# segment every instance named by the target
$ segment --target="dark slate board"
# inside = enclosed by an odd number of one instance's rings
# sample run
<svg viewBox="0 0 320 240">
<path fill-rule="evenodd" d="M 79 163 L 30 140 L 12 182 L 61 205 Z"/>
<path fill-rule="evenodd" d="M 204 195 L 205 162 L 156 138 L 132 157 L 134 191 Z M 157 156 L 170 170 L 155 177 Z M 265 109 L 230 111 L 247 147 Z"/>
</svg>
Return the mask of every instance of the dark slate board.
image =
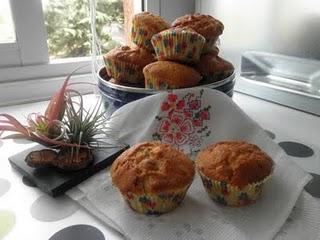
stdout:
<svg viewBox="0 0 320 240">
<path fill-rule="evenodd" d="M 72 172 L 63 171 L 53 167 L 39 168 L 32 168 L 27 165 L 24 160 L 28 153 L 32 151 L 43 149 L 44 148 L 40 146 L 36 146 L 8 158 L 12 167 L 18 170 L 21 174 L 38 187 L 43 191 L 54 197 L 62 194 L 66 191 L 103 169 L 112 164 L 112 163 L 122 152 L 128 148 L 128 146 L 124 147 L 117 147 L 109 149 L 105 149 L 94 151 L 94 162 L 84 169 L 78 171 Z"/>
</svg>

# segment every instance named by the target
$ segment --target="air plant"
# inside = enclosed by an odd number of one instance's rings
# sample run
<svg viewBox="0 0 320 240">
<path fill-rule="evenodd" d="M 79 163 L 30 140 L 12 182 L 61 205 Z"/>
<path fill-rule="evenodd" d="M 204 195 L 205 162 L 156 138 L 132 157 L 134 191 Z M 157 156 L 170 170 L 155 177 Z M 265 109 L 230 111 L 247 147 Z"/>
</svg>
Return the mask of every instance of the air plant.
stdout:
<svg viewBox="0 0 320 240">
<path fill-rule="evenodd" d="M 0 114 L 0 136 L 5 131 L 15 132 L 16 133 L 5 137 L 6 138 L 24 138 L 41 144 L 47 146 L 52 147 L 56 145 L 61 146 L 65 144 L 68 146 L 69 144 L 65 142 L 62 138 L 63 133 L 64 129 L 63 125 L 61 121 L 65 108 L 66 102 L 65 94 L 67 90 L 68 82 L 71 76 L 71 73 L 66 79 L 61 89 L 52 97 L 46 110 L 44 115 L 37 113 L 32 113 L 28 115 L 27 120 L 28 124 L 29 125 L 25 126 L 12 116 L 5 114 Z M 72 144 L 71 146 L 77 146 Z"/>
<path fill-rule="evenodd" d="M 7 114 L 0 114 L 0 136 L 4 131 L 15 133 L 4 137 L 4 139 L 13 138 L 24 138 L 33 141 L 50 148 L 51 150 L 33 152 L 28 155 L 26 159 L 27 164 L 34 167 L 53 165 L 65 169 L 75 170 L 86 167 L 92 160 L 92 150 L 94 149 L 115 147 L 115 145 L 109 142 L 111 134 L 105 124 L 106 123 L 105 112 L 101 110 L 101 100 L 92 109 L 86 110 L 83 105 L 83 99 L 80 93 L 70 88 L 69 80 L 72 74 L 72 72 L 66 79 L 62 87 L 51 99 L 44 114 L 34 113 L 29 114 L 27 118 L 28 125 L 25 126 L 12 116 Z M 52 150 L 56 149 L 58 152 Z"/>
</svg>

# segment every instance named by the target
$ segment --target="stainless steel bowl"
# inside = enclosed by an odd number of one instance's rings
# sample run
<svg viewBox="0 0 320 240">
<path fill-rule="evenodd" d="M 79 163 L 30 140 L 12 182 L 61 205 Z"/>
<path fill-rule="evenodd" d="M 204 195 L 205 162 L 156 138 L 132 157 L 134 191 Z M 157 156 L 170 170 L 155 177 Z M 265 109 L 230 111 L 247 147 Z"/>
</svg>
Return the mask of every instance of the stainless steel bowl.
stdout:
<svg viewBox="0 0 320 240">
<path fill-rule="evenodd" d="M 97 74 L 98 78 L 98 85 L 99 91 L 103 97 L 105 101 L 105 105 L 107 110 L 107 114 L 110 115 L 116 110 L 122 106 L 128 103 L 142 98 L 148 96 L 161 92 L 161 91 L 150 89 L 123 86 L 114 84 L 109 82 L 110 78 L 107 74 L 105 67 L 103 67 L 98 70 Z M 196 87 L 205 87 L 218 90 L 226 94 L 232 98 L 235 81 L 235 72 L 233 74 L 226 78 L 216 82 L 210 84 L 200 85 Z"/>
</svg>

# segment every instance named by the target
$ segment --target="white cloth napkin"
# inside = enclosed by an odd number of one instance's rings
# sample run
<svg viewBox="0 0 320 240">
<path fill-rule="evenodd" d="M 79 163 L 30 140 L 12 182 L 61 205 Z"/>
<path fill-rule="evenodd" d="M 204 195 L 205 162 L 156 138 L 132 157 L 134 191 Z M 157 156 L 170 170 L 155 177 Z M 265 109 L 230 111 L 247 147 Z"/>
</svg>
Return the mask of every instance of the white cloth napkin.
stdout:
<svg viewBox="0 0 320 240">
<path fill-rule="evenodd" d="M 319 236 L 320 208 L 319 202 L 306 193 L 302 194 L 290 221 L 284 225 L 306 183 L 310 180 L 311 176 L 287 158 L 284 152 L 270 139 L 266 135 L 263 130 L 240 109 L 225 94 L 209 89 L 196 89 L 192 90 L 178 90 L 171 93 L 163 93 L 142 99 L 126 105 L 113 114 L 110 125 L 119 131 L 119 139 L 127 143 L 132 144 L 146 140 L 159 139 L 169 143 L 193 156 L 200 149 L 208 145 L 221 140 L 240 139 L 249 141 L 259 146 L 272 157 L 275 162 L 275 166 L 272 178 L 265 186 L 262 197 L 254 205 L 238 208 L 222 206 L 212 201 L 207 195 L 198 176 L 194 180 L 182 205 L 174 211 L 157 217 L 147 216 L 135 213 L 125 203 L 116 189 L 112 186 L 109 173 L 104 171 L 90 178 L 67 193 L 72 198 L 77 201 L 89 211 L 129 239 L 263 239 L 273 239 L 282 227 L 277 239 L 316 239 L 312 236 Z M 307 231 L 296 231 L 304 226 Z M 298 236 L 308 236 L 308 238 L 295 238 Z"/>
</svg>

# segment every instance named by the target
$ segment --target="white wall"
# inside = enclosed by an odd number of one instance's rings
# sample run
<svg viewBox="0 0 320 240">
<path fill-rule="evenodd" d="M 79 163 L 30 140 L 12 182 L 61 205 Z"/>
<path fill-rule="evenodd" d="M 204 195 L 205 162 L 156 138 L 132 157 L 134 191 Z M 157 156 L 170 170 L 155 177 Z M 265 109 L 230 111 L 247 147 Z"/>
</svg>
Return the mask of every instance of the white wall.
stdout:
<svg viewBox="0 0 320 240">
<path fill-rule="evenodd" d="M 169 22 L 171 22 L 177 18 L 183 15 L 190 13 L 194 13 L 195 11 L 195 1 L 197 0 L 146 0 L 145 3 L 145 9 L 148 11 L 152 12 L 161 16 L 167 20 Z"/>
</svg>

